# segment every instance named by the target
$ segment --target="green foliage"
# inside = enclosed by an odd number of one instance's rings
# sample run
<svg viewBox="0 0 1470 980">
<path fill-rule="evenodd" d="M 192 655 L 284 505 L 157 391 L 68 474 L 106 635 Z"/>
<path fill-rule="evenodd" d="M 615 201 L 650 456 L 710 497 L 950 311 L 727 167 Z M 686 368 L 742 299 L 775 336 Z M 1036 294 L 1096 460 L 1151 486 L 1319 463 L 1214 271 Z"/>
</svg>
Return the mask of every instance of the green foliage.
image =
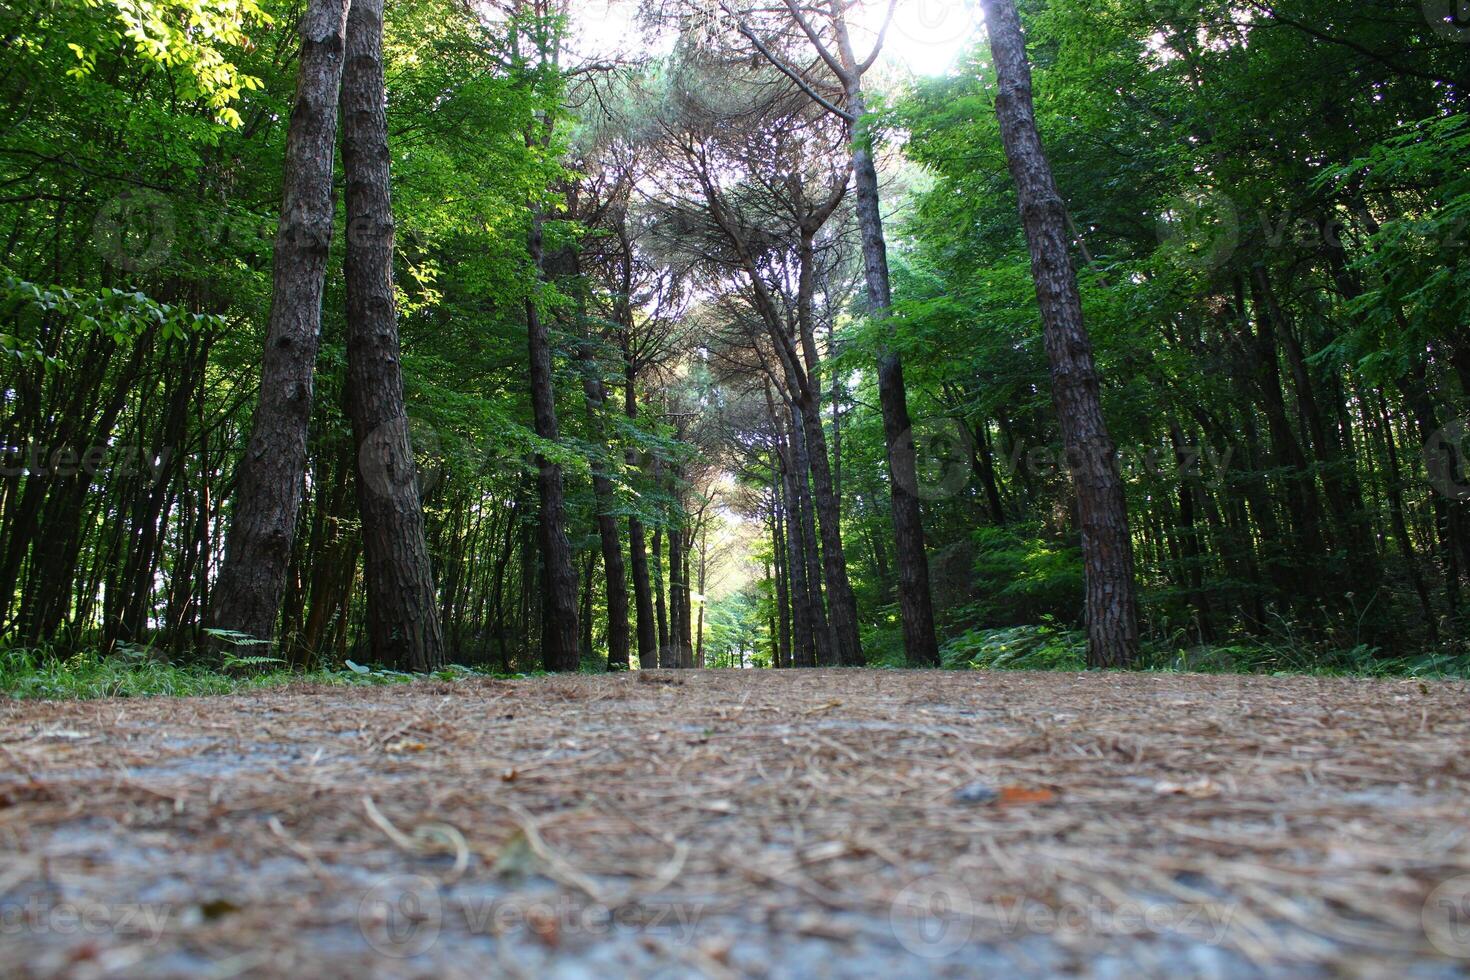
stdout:
<svg viewBox="0 0 1470 980">
<path fill-rule="evenodd" d="M 44 651 L 10 649 L 0 651 L 0 690 L 18 698 L 51 699 L 164 696 L 180 697 L 231 693 L 241 682 L 236 679 L 198 667 L 180 667 L 161 662 L 145 653 L 125 652 L 113 657 L 104 657 L 92 652 L 79 652 L 66 657 L 54 656 Z M 255 677 L 252 684 L 265 678 Z"/>
<path fill-rule="evenodd" d="M 1021 4 L 1034 72 L 1038 122 L 1076 239 L 1073 251 L 1111 439 L 1127 451 L 1172 463 L 1174 440 L 1204 457 L 1192 475 L 1167 465 L 1124 467 L 1146 632 L 1158 643 L 1178 629 L 1200 647 L 1241 641 L 1266 651 L 1286 622 L 1280 653 L 1259 653 L 1260 663 L 1346 663 L 1338 652 L 1363 643 L 1399 656 L 1465 632 L 1453 539 L 1464 537 L 1465 505 L 1428 488 L 1420 451 L 1431 434 L 1470 412 L 1470 357 L 1464 325 L 1469 317 L 1470 123 L 1443 95 L 1463 73 L 1464 46 L 1439 38 L 1413 4 L 1388 10 L 1307 0 L 1270 5 L 1244 24 L 1230 3 L 1106 3 Z M 1030 463 L 1031 452 L 1055 461 L 1059 439 L 1026 247 L 995 119 L 996 81 L 984 42 L 951 77 L 918 81 L 892 101 L 891 121 L 909 132 L 903 155 L 925 175 L 894 236 L 895 329 L 916 418 L 959 418 L 990 455 L 1000 507 L 972 482 L 925 502 L 930 541 L 974 540 L 974 579 L 935 594 L 943 629 L 951 633 L 1082 619 L 1078 521 L 1068 472 Z M 854 329 L 843 362 L 855 365 L 875 351 L 878 339 Z M 857 411 L 848 445 L 858 454 L 879 432 Z M 1344 70 L 1345 51 L 1376 51 L 1373 63 Z M 889 598 L 877 589 L 863 595 L 875 621 Z M 1458 658 L 1464 644 L 1450 638 L 1441 654 Z"/>
<path fill-rule="evenodd" d="M 1076 671 L 1086 668 L 1086 637 L 1082 632 L 1058 628 L 1053 621 L 1039 625 L 1020 626 L 1003 629 L 983 629 L 966 632 L 948 641 L 941 649 L 942 665 L 948 669 L 1003 669 Z"/>
<path fill-rule="evenodd" d="M 110 656 L 87 650 L 64 656 L 47 649 L 0 648 L 0 692 L 16 698 L 49 700 L 142 697 L 192 697 L 222 695 L 296 684 L 321 684 L 341 686 L 379 686 L 427 681 L 460 682 L 499 676 L 458 665 L 450 665 L 430 675 L 415 675 L 367 667 L 347 661 L 343 668 L 306 671 L 285 669 L 277 658 L 225 656 L 217 668 L 201 664 L 182 666 L 169 663 L 160 651 L 123 645 Z"/>
<path fill-rule="evenodd" d="M 1386 658 L 1379 649 L 1363 645 L 1343 649 L 1267 639 L 1245 639 L 1235 642 L 1179 648 L 1165 644 L 1150 644 L 1144 651 L 1138 668 L 1150 671 L 1225 674 L 1310 675 L 1356 677 L 1449 679 L 1470 677 L 1470 657 L 1435 653 L 1410 657 Z M 1086 669 L 1086 636 L 1081 631 L 1061 628 L 1054 622 L 997 629 L 975 629 L 949 639 L 940 652 L 945 669 L 996 669 L 1078 671 Z"/>
<path fill-rule="evenodd" d="M 705 623 L 705 664 L 712 668 L 770 667 L 771 649 L 766 608 L 761 596 L 760 584 L 753 583 L 744 589 L 710 603 L 706 608 Z"/>
<path fill-rule="evenodd" d="M 1043 534 L 1039 526 L 1012 525 L 1003 527 L 981 527 L 974 532 L 977 554 L 974 568 L 981 615 L 989 619 L 1001 618 L 1019 622 L 1035 621 L 1049 615 L 1063 615 L 1076 608 L 1083 583 L 1083 570 L 1080 548 L 1075 542 L 1061 541 Z"/>
<path fill-rule="evenodd" d="M 909 666 L 903 645 L 902 627 L 897 622 L 897 609 L 886 610 L 885 621 L 882 625 L 865 629 L 862 634 L 863 649 L 868 666 L 876 668 L 895 669 L 904 669 Z"/>
<path fill-rule="evenodd" d="M 64 74 L 80 83 L 96 72 L 100 54 L 124 46 L 141 60 L 178 72 L 184 100 L 201 100 L 213 110 L 219 122 L 238 128 L 243 122 L 233 103 L 245 92 L 261 89 L 262 79 L 244 72 L 232 61 L 233 53 L 252 44 L 246 30 L 253 27 L 268 28 L 274 20 L 255 0 L 82 0 L 78 3 L 50 3 L 53 20 L 43 19 L 42 28 L 50 30 L 76 59 Z"/>
<path fill-rule="evenodd" d="M 1470 677 L 1470 656 L 1430 653 L 1404 657 L 1386 657 L 1380 649 L 1363 644 L 1346 648 L 1296 643 L 1275 639 L 1243 639 L 1236 642 L 1196 646 L 1180 649 L 1160 644 L 1145 651 L 1145 668 L 1155 670 L 1224 674 L 1318 675 L 1325 676 L 1446 679 Z"/>
<path fill-rule="evenodd" d="M 81 291 L 60 287 L 43 287 L 8 274 L 0 268 L 0 308 L 5 310 L 5 320 L 20 336 L 0 333 L 0 354 L 44 360 L 51 367 L 59 366 L 55 360 L 46 358 L 34 337 L 34 326 L 42 321 L 61 319 L 76 329 L 101 331 L 121 345 L 148 331 L 155 329 L 164 340 L 183 339 L 189 332 L 222 325 L 222 318 L 155 301 L 141 292 L 112 289 Z"/>
</svg>

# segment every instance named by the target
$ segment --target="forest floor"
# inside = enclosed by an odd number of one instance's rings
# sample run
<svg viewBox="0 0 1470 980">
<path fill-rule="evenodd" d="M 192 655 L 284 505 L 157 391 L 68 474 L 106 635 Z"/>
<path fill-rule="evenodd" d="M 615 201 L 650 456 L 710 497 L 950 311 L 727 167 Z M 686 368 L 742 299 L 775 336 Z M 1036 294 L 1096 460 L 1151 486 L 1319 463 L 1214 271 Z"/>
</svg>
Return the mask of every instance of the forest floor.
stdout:
<svg viewBox="0 0 1470 980">
<path fill-rule="evenodd" d="M 1110 673 L 873 672 L 660 672 L 352 689 L 304 686 L 214 698 L 0 703 L 0 972 L 29 976 L 552 976 L 866 977 L 949 976 L 1470 976 L 1470 684 L 1409 681 Z"/>
</svg>

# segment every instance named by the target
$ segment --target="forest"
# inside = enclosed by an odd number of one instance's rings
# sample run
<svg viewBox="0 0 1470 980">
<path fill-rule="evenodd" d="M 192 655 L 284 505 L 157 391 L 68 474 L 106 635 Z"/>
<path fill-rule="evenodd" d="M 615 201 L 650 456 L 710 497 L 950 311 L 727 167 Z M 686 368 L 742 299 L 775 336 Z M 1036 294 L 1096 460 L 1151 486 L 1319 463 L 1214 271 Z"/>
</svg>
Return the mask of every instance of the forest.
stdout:
<svg viewBox="0 0 1470 980">
<path fill-rule="evenodd" d="M 25 978 L 686 977 L 713 980 L 1470 977 L 1470 22 L 1461 0 L 0 0 L 0 919 L 0 975 Z"/>
<path fill-rule="evenodd" d="M 0 10 L 0 453 L 0 644 L 30 667 L 71 657 L 430 671 L 452 664 L 495 673 L 671 667 L 1006 666 L 1457 672 L 1465 668 L 1470 526 L 1466 415 L 1470 386 L 1469 27 L 1452 3 L 1138 0 L 888 4 L 681 0 L 572 4 L 555 0 L 50 0 Z"/>
</svg>

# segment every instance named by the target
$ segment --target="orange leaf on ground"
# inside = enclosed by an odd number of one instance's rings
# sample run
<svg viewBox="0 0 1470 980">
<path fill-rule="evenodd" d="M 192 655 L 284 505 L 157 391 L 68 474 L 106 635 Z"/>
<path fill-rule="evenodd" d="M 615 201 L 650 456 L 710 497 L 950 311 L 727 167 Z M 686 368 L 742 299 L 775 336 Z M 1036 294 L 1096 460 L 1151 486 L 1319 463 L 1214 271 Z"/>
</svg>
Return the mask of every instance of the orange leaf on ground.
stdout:
<svg viewBox="0 0 1470 980">
<path fill-rule="evenodd" d="M 1053 802 L 1056 798 L 1055 793 L 1047 789 L 1033 789 L 1017 786 L 1005 786 L 1000 789 L 996 803 L 1001 805 L 1022 804 L 1039 804 Z"/>
</svg>

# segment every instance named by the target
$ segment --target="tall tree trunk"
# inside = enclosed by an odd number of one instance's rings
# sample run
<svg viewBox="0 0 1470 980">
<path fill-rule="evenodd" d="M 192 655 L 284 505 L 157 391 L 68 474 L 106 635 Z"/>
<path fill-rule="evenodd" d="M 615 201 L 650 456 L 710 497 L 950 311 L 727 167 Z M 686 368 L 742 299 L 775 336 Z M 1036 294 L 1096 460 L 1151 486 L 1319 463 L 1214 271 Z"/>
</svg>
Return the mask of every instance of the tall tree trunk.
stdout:
<svg viewBox="0 0 1470 980">
<path fill-rule="evenodd" d="M 429 560 L 417 472 L 405 406 L 393 278 L 394 221 L 391 207 L 390 170 L 383 57 L 383 0 L 354 0 L 348 18 L 347 55 L 342 84 L 342 152 L 346 186 L 347 236 L 345 264 L 347 315 L 347 405 L 357 449 L 357 497 L 362 524 L 369 641 L 374 661 L 422 673 L 443 666 L 445 653 L 435 586 Z"/>
<path fill-rule="evenodd" d="M 668 662 L 669 636 L 668 615 L 666 605 L 663 552 L 662 544 L 664 535 L 663 527 L 660 525 L 655 527 L 651 545 L 653 562 L 652 577 L 655 594 L 655 604 L 657 635 L 657 652 L 650 665 L 661 669 Z"/>
<path fill-rule="evenodd" d="M 636 513 L 628 516 L 629 556 L 633 582 L 636 613 L 637 648 L 640 668 L 657 666 L 658 635 L 656 627 L 648 560 L 645 548 L 645 527 Z M 630 423 L 636 423 L 638 416 L 636 389 L 637 371 L 633 362 L 629 343 L 625 334 L 624 341 L 625 402 L 624 412 Z M 625 459 L 630 471 L 639 464 L 637 449 L 629 448 Z"/>
<path fill-rule="evenodd" d="M 661 668 L 676 668 L 684 666 L 684 643 L 687 632 L 684 621 L 688 611 L 685 548 L 685 532 L 682 524 L 677 522 L 668 530 L 669 561 L 670 643 L 660 661 Z"/>
<path fill-rule="evenodd" d="M 588 551 L 582 581 L 579 621 L 580 635 L 579 648 L 583 657 L 589 658 L 593 655 L 594 641 L 593 636 L 594 576 L 597 554 Z"/>
<path fill-rule="evenodd" d="M 696 649 L 694 666 L 701 669 L 705 668 L 705 655 L 704 636 L 705 614 L 708 603 L 705 594 L 708 564 L 708 526 L 706 522 L 701 528 L 699 551 L 699 569 L 698 586 L 700 601 L 696 634 Z"/>
<path fill-rule="evenodd" d="M 940 660 L 935 629 L 928 562 L 918 487 L 916 453 L 901 356 L 886 348 L 879 353 L 877 376 L 888 466 L 898 574 L 899 605 L 907 660 L 913 666 L 939 666 Z M 860 227 L 871 317 L 887 319 L 892 304 L 890 283 L 872 139 L 860 122 L 854 132 L 853 166 L 856 186 L 856 211 Z M 860 88 L 848 96 L 853 113 L 860 119 L 867 109 Z"/>
<path fill-rule="evenodd" d="M 1030 69 L 1014 0 L 981 0 L 999 84 L 996 110 L 1029 246 L 1051 370 L 1053 392 L 1067 452 L 1074 463 L 1087 592 L 1088 662 L 1095 667 L 1122 667 L 1132 663 L 1138 646 L 1133 558 L 1124 489 L 1101 408 L 1100 384 L 1082 314 L 1079 289 L 1070 257 L 1066 210 L 1055 183 L 1035 122 Z"/>
<path fill-rule="evenodd" d="M 682 592 L 683 606 L 681 613 L 680 658 L 679 667 L 687 669 L 694 667 L 693 627 L 693 595 L 692 558 L 694 533 L 692 527 L 684 541 L 683 554 Z"/>
<path fill-rule="evenodd" d="M 1178 491 L 1183 571 L 1192 603 L 1197 612 L 1199 640 L 1203 643 L 1209 642 L 1213 636 L 1210 602 L 1204 584 L 1205 550 L 1196 520 L 1196 476 L 1190 472 L 1189 456 L 1182 427 L 1176 422 L 1170 424 L 1170 437 L 1180 471 L 1180 479 Z"/>
<path fill-rule="evenodd" d="M 1405 519 L 1405 507 L 1402 490 L 1402 474 L 1392 425 L 1385 398 L 1380 390 L 1376 395 L 1376 411 L 1385 450 L 1387 469 L 1384 479 L 1389 502 L 1390 522 L 1404 562 L 1406 572 L 1419 600 L 1430 644 L 1439 644 L 1438 622 Z M 1371 403 L 1360 394 L 1359 400 L 1363 411 L 1365 424 L 1370 423 Z"/>
<path fill-rule="evenodd" d="M 833 638 L 832 663 L 841 666 L 861 666 L 865 663 L 858 629 L 856 601 L 850 582 L 842 539 L 840 500 L 829 461 L 826 436 L 821 417 L 821 364 L 816 345 L 813 323 L 815 265 L 814 230 L 804 227 L 800 249 L 800 280 L 798 296 L 798 330 L 805 367 L 804 383 L 791 396 L 800 400 L 800 423 L 805 429 L 805 440 L 822 547 L 823 568 L 830 621 Z"/>
<path fill-rule="evenodd" d="M 836 665 L 838 645 L 834 640 L 832 624 L 827 611 L 828 596 L 823 596 L 824 565 L 827 542 L 820 536 L 810 478 L 814 463 L 807 436 L 809 429 L 803 410 L 796 401 L 790 404 L 791 421 L 790 442 L 793 464 L 792 469 L 796 494 L 796 508 L 802 530 L 803 552 L 806 563 L 806 575 L 811 597 L 809 605 L 815 649 L 815 666 L 827 667 Z"/>
<path fill-rule="evenodd" d="M 603 416 L 607 400 L 606 384 L 600 376 L 599 365 L 591 340 L 586 339 L 581 349 L 584 395 L 598 454 L 592 468 L 596 517 L 606 582 L 608 646 L 608 669 L 612 671 L 628 670 L 630 666 L 629 646 L 630 632 L 627 579 L 616 515 L 616 494 L 609 470 L 611 466 Z"/>
<path fill-rule="evenodd" d="M 818 665 L 818 629 L 825 629 L 825 623 L 818 625 L 820 597 L 814 593 L 808 560 L 809 544 L 801 511 L 800 497 L 792 465 L 783 464 L 782 481 L 786 501 L 788 574 L 793 616 L 794 639 L 792 667 L 814 667 Z"/>
<path fill-rule="evenodd" d="M 879 353 L 877 373 L 897 553 L 899 603 L 907 661 L 914 666 L 936 666 L 940 664 L 920 503 L 915 446 L 900 354 L 885 346 Z M 880 323 L 888 319 L 892 307 L 891 286 L 872 133 L 867 124 L 866 98 L 862 85 L 864 66 L 859 63 L 845 19 L 846 4 L 831 0 L 830 13 L 838 49 L 852 155 L 857 218 L 859 226 L 870 315 Z"/>
<path fill-rule="evenodd" d="M 1267 418 L 1272 455 L 1277 466 L 1284 471 L 1285 498 L 1295 540 L 1290 560 L 1297 566 L 1299 576 L 1327 550 L 1323 537 L 1323 521 L 1315 483 L 1289 418 L 1281 382 L 1275 320 L 1270 314 L 1258 281 L 1253 278 L 1250 286 L 1255 308 L 1256 333 L 1248 336 L 1262 408 Z M 1242 330 L 1250 330 L 1247 321 L 1242 317 Z M 1320 592 L 1320 586 L 1307 592 Z"/>
<path fill-rule="evenodd" d="M 542 629 L 543 665 L 549 671 L 576 671 L 581 663 L 578 648 L 577 578 L 567 533 L 564 483 L 561 465 L 537 453 L 539 509 L 538 526 L 542 575 Z M 554 443 L 559 441 L 551 342 L 548 327 L 538 308 L 538 298 L 532 295 L 526 302 L 531 395 L 535 429 L 541 439 Z M 542 220 L 538 214 L 533 219 L 529 250 L 538 271 L 542 262 Z"/>
<path fill-rule="evenodd" d="M 789 667 L 791 663 L 791 623 L 787 565 L 786 540 L 779 473 L 773 473 L 772 502 L 772 559 L 775 577 L 774 587 L 775 623 L 773 630 L 773 667 Z"/>
<path fill-rule="evenodd" d="M 272 639 L 280 609 L 302 495 L 325 272 L 332 238 L 334 214 L 332 178 L 349 0 L 309 0 L 300 28 L 303 42 L 296 97 L 288 130 L 282 207 L 274 249 L 273 294 L 259 396 L 251 436 L 237 473 L 233 513 L 211 615 L 214 626 L 262 639 Z"/>
</svg>

